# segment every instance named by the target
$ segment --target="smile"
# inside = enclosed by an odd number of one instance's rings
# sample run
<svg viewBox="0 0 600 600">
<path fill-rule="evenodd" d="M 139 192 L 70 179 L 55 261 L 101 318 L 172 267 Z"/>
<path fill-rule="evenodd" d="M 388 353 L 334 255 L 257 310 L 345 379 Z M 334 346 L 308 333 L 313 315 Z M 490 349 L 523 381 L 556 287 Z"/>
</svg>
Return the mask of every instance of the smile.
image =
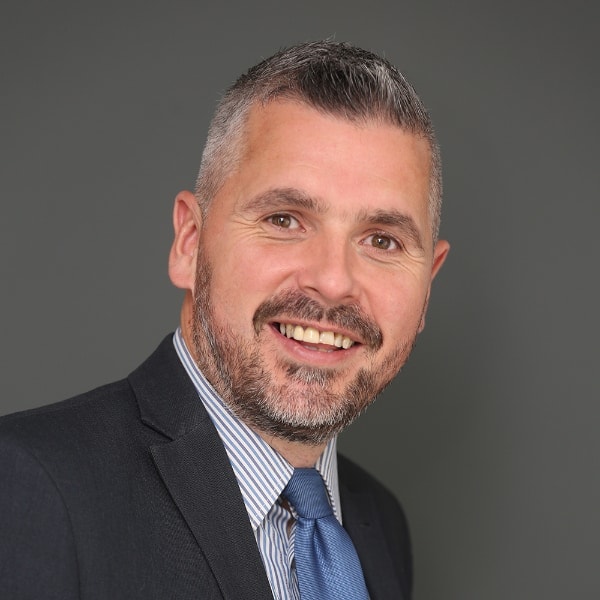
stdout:
<svg viewBox="0 0 600 600">
<path fill-rule="evenodd" d="M 327 352 L 335 349 L 348 349 L 353 346 L 355 342 L 345 335 L 331 331 L 320 331 L 313 327 L 303 327 L 300 325 L 296 325 L 289 323 L 279 323 L 275 325 L 278 326 L 280 333 L 290 339 L 312 345 L 322 345 L 329 346 L 330 350 L 322 349 Z"/>
</svg>

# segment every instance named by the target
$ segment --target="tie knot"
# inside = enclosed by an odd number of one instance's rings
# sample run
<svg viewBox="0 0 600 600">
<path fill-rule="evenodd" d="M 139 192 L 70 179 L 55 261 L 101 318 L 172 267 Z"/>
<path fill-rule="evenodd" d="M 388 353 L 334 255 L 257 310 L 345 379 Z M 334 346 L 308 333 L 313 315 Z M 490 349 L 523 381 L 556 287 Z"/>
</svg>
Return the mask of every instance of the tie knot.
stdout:
<svg viewBox="0 0 600 600">
<path fill-rule="evenodd" d="M 283 492 L 283 496 L 287 498 L 301 518 L 316 519 L 334 514 L 329 503 L 325 486 L 320 474 L 313 468 L 299 468 L 294 470 L 291 478 Z"/>
</svg>

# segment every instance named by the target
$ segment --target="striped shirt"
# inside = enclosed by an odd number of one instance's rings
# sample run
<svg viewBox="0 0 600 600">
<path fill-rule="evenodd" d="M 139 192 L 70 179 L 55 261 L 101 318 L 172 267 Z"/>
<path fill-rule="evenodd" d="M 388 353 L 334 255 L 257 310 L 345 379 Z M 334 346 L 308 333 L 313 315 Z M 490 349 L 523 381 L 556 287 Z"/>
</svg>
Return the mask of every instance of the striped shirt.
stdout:
<svg viewBox="0 0 600 600">
<path fill-rule="evenodd" d="M 173 337 L 175 349 L 186 371 L 190 377 L 222 440 L 238 483 L 275 600 L 299 600 L 298 586 L 293 562 L 294 524 L 289 510 L 282 505 L 280 496 L 292 475 L 293 468 L 285 459 L 244 423 L 233 416 L 214 389 L 205 378 L 192 358 L 178 328 Z M 336 442 L 335 437 L 328 444 L 315 465 L 325 483 L 334 514 L 341 524 L 341 516 L 337 469 Z"/>
</svg>

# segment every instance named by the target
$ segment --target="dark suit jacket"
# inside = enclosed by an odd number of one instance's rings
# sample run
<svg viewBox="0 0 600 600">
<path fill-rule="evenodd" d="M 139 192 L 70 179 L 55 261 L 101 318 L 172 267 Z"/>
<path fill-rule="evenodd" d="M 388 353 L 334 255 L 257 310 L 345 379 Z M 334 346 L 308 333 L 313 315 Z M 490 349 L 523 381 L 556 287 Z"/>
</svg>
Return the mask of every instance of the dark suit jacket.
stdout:
<svg viewBox="0 0 600 600">
<path fill-rule="evenodd" d="M 193 599 L 262 600 L 273 598 L 238 486 L 219 437 L 176 354 L 169 335 L 150 358 L 126 379 L 63 402 L 0 419 L 0 598 L 13 600 L 36 599 L 84 600 L 146 599 Z M 392 495 L 359 467 L 339 457 L 340 490 L 344 523 L 358 551 L 372 600 L 409 599 L 411 584 L 411 562 L 407 528 L 403 513 Z"/>
</svg>

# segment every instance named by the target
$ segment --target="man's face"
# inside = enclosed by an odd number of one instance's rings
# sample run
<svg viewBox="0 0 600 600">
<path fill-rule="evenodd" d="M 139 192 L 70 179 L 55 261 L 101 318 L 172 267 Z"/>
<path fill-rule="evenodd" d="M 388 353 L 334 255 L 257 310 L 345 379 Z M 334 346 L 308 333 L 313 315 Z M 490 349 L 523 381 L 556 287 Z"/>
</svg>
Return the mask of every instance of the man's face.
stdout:
<svg viewBox="0 0 600 600">
<path fill-rule="evenodd" d="M 428 143 L 393 126 L 380 124 L 357 125 L 293 101 L 277 101 L 251 110 L 240 164 L 216 195 L 200 228 L 192 324 L 193 351 L 201 369 L 234 412 L 255 429 L 284 439 L 319 444 L 351 422 L 393 378 L 407 359 L 417 334 L 422 328 L 432 278 L 444 259 L 448 248 L 444 241 L 433 246 L 428 206 L 430 164 Z"/>
</svg>

